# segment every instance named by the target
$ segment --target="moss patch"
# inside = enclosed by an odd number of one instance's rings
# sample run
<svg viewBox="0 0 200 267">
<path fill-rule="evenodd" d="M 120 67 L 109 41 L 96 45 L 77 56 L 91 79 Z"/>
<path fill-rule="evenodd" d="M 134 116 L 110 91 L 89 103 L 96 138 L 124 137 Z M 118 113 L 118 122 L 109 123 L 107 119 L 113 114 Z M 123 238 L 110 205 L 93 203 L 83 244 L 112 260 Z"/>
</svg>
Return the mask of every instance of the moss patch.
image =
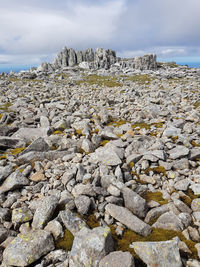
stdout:
<svg viewBox="0 0 200 267">
<path fill-rule="evenodd" d="M 200 144 L 195 142 L 194 140 L 192 141 L 191 142 L 192 146 L 195 147 L 200 147 Z"/>
<path fill-rule="evenodd" d="M 59 249 L 63 249 L 67 251 L 70 251 L 72 247 L 74 239 L 74 237 L 72 233 L 67 229 L 66 228 L 64 235 L 64 237 L 60 239 L 56 242 L 56 248 Z"/>
<path fill-rule="evenodd" d="M 128 122 L 123 120 L 117 120 L 119 121 L 112 119 L 112 121 L 107 124 L 107 126 L 120 127 L 120 126 L 125 124 Z"/>
<path fill-rule="evenodd" d="M 156 123 L 152 123 L 148 124 L 149 123 L 145 123 L 141 122 L 143 123 L 136 123 L 130 126 L 134 129 L 137 128 L 141 129 L 143 128 L 147 130 L 148 130 L 153 126 L 157 128 L 161 128 L 163 127 L 163 123 L 161 122 Z"/>
<path fill-rule="evenodd" d="M 85 84 L 102 86 L 109 87 L 120 87 L 123 85 L 117 81 L 117 77 L 111 76 L 101 76 L 94 74 L 83 77 L 83 80 L 76 81 L 77 86 L 78 85 Z"/>
<path fill-rule="evenodd" d="M 134 250 L 129 247 L 132 242 L 146 242 L 161 241 L 165 241 L 170 240 L 175 237 L 177 236 L 184 242 L 185 242 L 189 249 L 191 250 L 192 254 L 192 258 L 196 258 L 197 260 L 197 252 L 194 246 L 195 246 L 195 242 L 186 240 L 184 236 L 183 236 L 181 232 L 170 230 L 156 228 L 152 228 L 152 231 L 150 235 L 146 237 L 141 236 L 130 230 L 126 229 L 121 239 L 118 237 L 115 231 L 115 227 L 112 225 L 110 226 L 112 234 L 112 235 L 116 245 L 116 249 L 119 250 L 124 251 L 128 251 L 137 259 L 139 258 L 138 257 Z"/>
<path fill-rule="evenodd" d="M 122 75 L 121 77 L 128 81 L 136 82 L 137 83 L 141 85 L 143 84 L 147 84 L 154 80 L 155 78 L 147 74 L 142 74 L 138 75 L 130 76 L 126 75 Z"/>
<path fill-rule="evenodd" d="M 8 153 L 8 154 L 17 155 L 22 152 L 22 151 L 26 148 L 23 147 L 19 148 L 11 149 Z"/>
<path fill-rule="evenodd" d="M 152 171 L 156 174 L 161 174 L 166 175 L 166 170 L 163 166 L 159 166 L 154 168 L 149 168 L 145 170 L 145 174 L 147 174 L 147 176 L 150 172 L 151 171 Z"/>
<path fill-rule="evenodd" d="M 86 215 L 82 217 L 82 218 L 91 229 L 96 228 L 94 227 L 99 227 L 100 225 L 100 223 L 97 219 L 94 214 L 89 214 L 91 215 Z"/>
<path fill-rule="evenodd" d="M 200 108 L 200 101 L 198 101 L 194 103 L 194 107 L 196 110 L 199 106 Z"/>
<path fill-rule="evenodd" d="M 61 130 L 57 130 L 52 133 L 54 135 L 59 135 L 63 133 L 63 131 Z"/>
<path fill-rule="evenodd" d="M 0 105 L 0 110 L 7 112 L 9 111 L 9 108 L 12 104 L 9 102 L 6 103 L 2 105 Z"/>
<path fill-rule="evenodd" d="M 152 192 L 149 191 L 145 192 L 143 195 L 142 193 L 142 197 L 147 201 L 147 203 L 152 200 L 157 202 L 161 205 L 167 204 L 168 202 L 168 200 L 164 199 L 163 200 L 163 196 L 162 193 L 158 191 L 159 192 Z"/>
</svg>

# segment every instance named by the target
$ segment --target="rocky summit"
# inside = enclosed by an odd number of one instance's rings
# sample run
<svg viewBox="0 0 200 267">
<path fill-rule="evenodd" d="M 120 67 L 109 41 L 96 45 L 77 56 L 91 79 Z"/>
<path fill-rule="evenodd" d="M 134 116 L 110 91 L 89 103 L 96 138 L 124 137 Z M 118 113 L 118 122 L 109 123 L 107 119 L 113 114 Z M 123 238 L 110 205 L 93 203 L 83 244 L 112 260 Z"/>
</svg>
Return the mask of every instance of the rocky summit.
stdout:
<svg viewBox="0 0 200 267">
<path fill-rule="evenodd" d="M 156 62 L 156 55 L 147 55 L 130 59 L 119 59 L 113 50 L 97 49 L 95 53 L 92 49 L 76 52 L 72 49 L 64 48 L 52 63 L 45 63 L 28 71 L 5 73 L 0 74 L 0 262 L 2 267 L 16 266 L 59 267 L 122 267 L 146 266 L 171 267 L 175 266 L 195 267 L 200 266 L 200 69 L 190 68 L 172 63 Z"/>
</svg>

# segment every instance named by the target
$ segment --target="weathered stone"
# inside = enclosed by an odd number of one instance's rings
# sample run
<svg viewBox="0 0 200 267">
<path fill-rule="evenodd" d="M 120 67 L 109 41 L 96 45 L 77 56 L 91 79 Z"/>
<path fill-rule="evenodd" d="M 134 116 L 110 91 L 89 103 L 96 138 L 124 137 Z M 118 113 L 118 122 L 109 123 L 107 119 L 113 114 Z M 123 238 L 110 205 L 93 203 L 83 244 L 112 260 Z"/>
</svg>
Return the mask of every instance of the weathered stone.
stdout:
<svg viewBox="0 0 200 267">
<path fill-rule="evenodd" d="M 200 148 L 196 147 L 197 148 L 193 148 L 191 149 L 189 158 L 190 160 L 194 160 L 200 158 Z"/>
<path fill-rule="evenodd" d="M 80 195 L 79 196 L 75 198 L 75 204 L 79 213 L 83 215 L 84 215 L 88 213 L 90 208 L 91 202 L 90 198 L 88 196 Z"/>
<path fill-rule="evenodd" d="M 33 216 L 32 212 L 25 206 L 26 207 L 17 208 L 12 210 L 12 222 L 15 223 L 24 223 L 29 221 L 32 220 Z"/>
<path fill-rule="evenodd" d="M 64 237 L 64 232 L 62 226 L 57 220 L 52 220 L 54 221 L 50 221 L 44 229 L 45 230 L 51 232 L 55 240 L 57 240 Z"/>
<path fill-rule="evenodd" d="M 172 212 L 170 211 L 171 212 L 167 212 L 160 216 L 156 222 L 156 223 L 153 224 L 153 227 L 177 231 L 182 231 L 184 228 L 183 224 L 180 218 Z"/>
<path fill-rule="evenodd" d="M 4 180 L 12 173 L 13 169 L 12 165 L 10 164 L 4 167 L 1 167 L 0 165 L 0 182 L 2 182 Z"/>
<path fill-rule="evenodd" d="M 14 148 L 12 149 L 16 148 L 25 147 L 26 142 L 21 138 L 10 137 L 4 136 L 0 136 L 0 145 L 1 149 Z"/>
<path fill-rule="evenodd" d="M 100 260 L 104 257 L 110 252 L 114 250 L 114 245 L 113 241 L 109 227 L 98 227 L 91 230 L 84 227 L 76 234 L 73 244 L 69 257 L 69 267 L 93 266 L 95 267 L 99 266 L 99 264 Z"/>
<path fill-rule="evenodd" d="M 29 179 L 32 181 L 37 182 L 44 180 L 46 180 L 46 179 L 43 173 L 42 173 L 38 171 L 39 172 L 37 172 L 32 175 L 31 175 Z"/>
<path fill-rule="evenodd" d="M 123 267 L 135 267 L 135 264 L 133 256 L 129 252 L 115 251 L 110 253 L 101 260 L 99 264 L 99 267 Z"/>
<path fill-rule="evenodd" d="M 53 238 L 50 232 L 45 231 L 41 230 L 36 230 L 23 235 L 21 234 L 12 241 L 11 242 L 6 248 L 3 253 L 3 261 L 6 265 L 7 266 L 27 266 L 31 264 L 37 260 L 42 256 L 47 254 L 49 252 L 54 249 L 54 245 Z"/>
<path fill-rule="evenodd" d="M 187 156 L 189 154 L 189 150 L 188 148 L 184 146 L 179 145 L 174 148 L 168 151 L 169 155 L 169 158 L 172 159 L 177 159 Z"/>
<path fill-rule="evenodd" d="M 56 196 L 50 196 L 48 197 L 43 197 L 45 198 L 41 199 L 40 204 L 37 208 L 34 214 L 32 225 L 33 229 L 43 229 L 50 220 L 52 217 L 55 210 L 58 205 L 59 200 L 58 199 Z"/>
<path fill-rule="evenodd" d="M 193 199 L 191 205 L 191 209 L 196 212 L 200 212 L 200 198 L 195 198 L 197 199 Z"/>
<path fill-rule="evenodd" d="M 25 140 L 27 142 L 31 142 L 40 137 L 45 138 L 47 138 L 47 134 L 49 130 L 49 128 L 20 128 L 17 132 L 12 135 L 12 138 L 17 138 Z"/>
<path fill-rule="evenodd" d="M 146 200 L 144 199 L 139 195 L 132 190 L 128 188 L 123 188 L 123 190 L 122 190 L 125 206 L 125 207 L 131 211 L 137 216 L 141 218 L 144 218 L 146 215 L 147 211 L 147 207 Z"/>
<path fill-rule="evenodd" d="M 114 218 L 126 226 L 131 230 L 143 236 L 146 236 L 150 234 L 152 229 L 149 225 L 145 223 L 137 217 L 130 212 L 127 208 L 122 207 L 112 204 L 108 204 L 107 206 L 106 204 L 105 210 Z"/>
<path fill-rule="evenodd" d="M 29 184 L 29 180 L 25 177 L 18 171 L 15 171 L 6 178 L 6 179 L 0 187 L 0 194 L 13 190 L 18 189 L 24 186 Z"/>
<path fill-rule="evenodd" d="M 9 221 L 10 219 L 10 210 L 8 208 L 4 208 L 0 207 L 0 222 Z"/>
<path fill-rule="evenodd" d="M 177 242 L 173 240 L 168 240 L 170 241 L 152 242 L 132 242 L 131 246 L 135 251 L 137 255 L 141 258 L 143 262 L 147 264 L 147 266 L 171 267 L 182 267 L 182 263 L 181 258 L 180 256 Z"/>
<path fill-rule="evenodd" d="M 50 147 L 49 146 L 44 139 L 45 138 L 40 137 L 38 138 L 31 143 L 27 148 L 20 153 L 20 156 L 29 152 L 32 151 L 45 152 L 50 150 Z"/>
<path fill-rule="evenodd" d="M 186 191 L 188 188 L 191 182 L 191 180 L 187 178 L 182 180 L 181 180 L 175 183 L 174 186 L 175 189 L 181 191 Z"/>
<path fill-rule="evenodd" d="M 72 212 L 68 209 L 67 209 L 63 211 L 60 211 L 59 216 L 60 221 L 64 224 L 64 225 L 71 233 L 75 235 L 78 231 L 79 232 L 82 228 L 87 226 L 85 222 L 80 218 L 78 217 Z"/>
</svg>

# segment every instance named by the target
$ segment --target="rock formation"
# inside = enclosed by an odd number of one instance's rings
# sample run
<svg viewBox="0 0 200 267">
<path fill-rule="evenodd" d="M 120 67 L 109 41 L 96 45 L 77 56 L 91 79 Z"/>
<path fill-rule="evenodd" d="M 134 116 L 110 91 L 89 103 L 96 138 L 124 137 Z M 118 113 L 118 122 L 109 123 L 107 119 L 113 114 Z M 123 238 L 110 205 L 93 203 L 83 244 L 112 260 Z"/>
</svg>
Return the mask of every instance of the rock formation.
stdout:
<svg viewBox="0 0 200 267">
<path fill-rule="evenodd" d="M 95 69 L 109 69 L 116 64 L 121 68 L 125 68 L 127 67 L 135 69 L 144 70 L 155 70 L 157 67 L 156 59 L 156 55 L 151 54 L 149 55 L 145 55 L 141 57 L 137 57 L 130 59 L 122 59 L 116 56 L 116 52 L 110 49 L 97 48 L 95 52 L 90 48 L 84 51 L 76 51 L 72 48 L 68 49 L 65 46 L 63 49 L 57 56 L 52 63 L 48 63 L 44 62 L 38 67 L 38 71 L 53 71 L 63 69 L 67 67 L 72 67 L 78 65 L 82 68 Z"/>
</svg>

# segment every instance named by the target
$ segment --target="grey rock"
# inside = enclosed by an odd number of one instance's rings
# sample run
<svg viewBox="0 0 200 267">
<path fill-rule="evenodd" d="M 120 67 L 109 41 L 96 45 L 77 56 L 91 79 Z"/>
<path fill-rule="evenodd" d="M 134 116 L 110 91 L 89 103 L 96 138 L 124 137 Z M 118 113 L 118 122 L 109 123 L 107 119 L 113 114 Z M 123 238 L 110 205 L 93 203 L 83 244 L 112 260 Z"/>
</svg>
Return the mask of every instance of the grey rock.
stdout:
<svg viewBox="0 0 200 267">
<path fill-rule="evenodd" d="M 139 195 L 132 190 L 128 188 L 123 188 L 123 190 L 122 190 L 125 206 L 127 208 L 131 211 L 137 216 L 140 218 L 144 218 L 146 216 L 147 210 L 147 204 L 145 199 L 144 199 Z"/>
<path fill-rule="evenodd" d="M 114 204 L 108 204 L 107 206 L 106 204 L 105 210 L 114 218 L 126 226 L 131 230 L 143 236 L 148 236 L 151 232 L 152 228 L 130 212 L 127 208 L 121 207 Z"/>
<path fill-rule="evenodd" d="M 72 195 L 75 197 L 79 196 L 80 195 L 95 196 L 96 194 L 94 190 L 92 185 L 90 184 L 85 184 L 87 185 L 82 184 L 78 184 L 76 185 L 75 185 L 72 191 Z"/>
<path fill-rule="evenodd" d="M 115 251 L 110 253 L 101 260 L 99 264 L 99 267 L 123 267 L 135 267 L 135 264 L 133 256 L 129 252 Z"/>
<path fill-rule="evenodd" d="M 179 145 L 174 148 L 168 151 L 169 155 L 169 158 L 172 159 L 177 159 L 187 156 L 189 154 L 189 150 L 188 148 L 184 146 Z"/>
<path fill-rule="evenodd" d="M 17 138 L 25 140 L 27 142 L 31 142 L 40 137 L 45 138 L 47 138 L 47 134 L 49 130 L 49 128 L 21 128 L 11 136 L 13 137 L 11 138 Z"/>
<path fill-rule="evenodd" d="M 41 230 L 36 230 L 38 231 L 32 231 L 28 233 L 23 235 L 21 234 L 12 241 L 6 248 L 3 253 L 3 261 L 6 266 L 27 266 L 31 264 L 37 260 L 42 256 L 45 255 L 52 250 L 54 250 L 54 243 L 53 238 L 50 232 L 45 231 Z"/>
<path fill-rule="evenodd" d="M 11 216 L 10 215 L 10 210 L 8 208 L 4 208 L 0 207 L 0 221 L 1 223 L 5 221 L 9 221 Z"/>
<path fill-rule="evenodd" d="M 45 152 L 50 150 L 50 147 L 49 146 L 44 139 L 45 138 L 40 137 L 39 138 L 35 140 L 24 150 L 20 153 L 20 156 L 29 152 L 32 151 Z"/>
<path fill-rule="evenodd" d="M 55 240 L 57 240 L 64 237 L 64 233 L 62 225 L 56 220 L 52 220 L 54 221 L 50 221 L 44 229 L 45 230 L 51 232 Z"/>
<path fill-rule="evenodd" d="M 99 266 L 99 264 L 100 260 L 104 257 L 110 252 L 114 250 L 114 245 L 113 241 L 109 227 L 98 227 L 91 230 L 84 227 L 76 234 L 71 251 L 69 257 L 69 267 L 74 267 L 91 266 L 95 267 Z"/>
<path fill-rule="evenodd" d="M 175 189 L 181 191 L 186 191 L 188 188 L 191 182 L 192 181 L 188 178 L 181 180 L 175 183 L 174 186 Z"/>
<path fill-rule="evenodd" d="M 91 201 L 89 197 L 88 196 L 80 195 L 79 196 L 75 198 L 75 204 L 79 213 L 83 215 L 87 214 L 89 212 L 91 204 Z"/>
<path fill-rule="evenodd" d="M 168 229 L 168 230 L 181 231 L 184 229 L 184 226 L 180 218 L 172 212 L 170 211 L 161 215 L 156 222 L 156 223 L 153 224 L 153 227 L 157 228 Z"/>
<path fill-rule="evenodd" d="M 9 137 L 5 136 L 0 136 L 0 148 L 3 149 L 11 148 L 15 149 L 13 148 L 25 147 L 26 143 L 26 141 L 25 143 L 23 139 L 22 141 L 22 138 Z"/>
<path fill-rule="evenodd" d="M 0 194 L 13 190 L 22 188 L 24 186 L 29 184 L 29 180 L 25 177 L 18 171 L 15 171 L 6 178 L 6 179 L 0 187 Z"/>
<path fill-rule="evenodd" d="M 191 207 L 191 209 L 195 212 L 200 212 L 200 198 L 195 198 L 197 199 L 192 200 Z"/>
<path fill-rule="evenodd" d="M 59 219 L 70 232 L 75 235 L 78 231 L 79 232 L 82 228 L 87 226 L 85 222 L 80 218 L 78 217 L 72 212 L 68 209 L 67 209 L 63 211 L 60 211 L 59 215 Z"/>
<path fill-rule="evenodd" d="M 33 229 L 43 229 L 50 220 L 51 219 L 54 212 L 58 205 L 59 200 L 58 199 L 56 196 L 49 196 L 47 197 L 43 197 L 45 198 L 41 199 L 40 204 L 37 208 L 34 214 L 32 225 Z"/>
<path fill-rule="evenodd" d="M 191 190 L 193 191 L 194 195 L 200 195 L 200 184 L 194 183 L 191 185 L 190 186 Z"/>
<path fill-rule="evenodd" d="M 24 207 L 18 208 L 13 209 L 12 212 L 12 222 L 15 223 L 24 223 L 29 221 L 32 220 L 33 216 L 32 212 L 25 206 Z"/>
<path fill-rule="evenodd" d="M 191 149 L 189 158 L 190 160 L 194 160 L 198 158 L 200 158 L 200 148 L 196 147 Z"/>
<path fill-rule="evenodd" d="M 147 214 L 144 221 L 147 223 L 149 223 L 154 220 L 161 216 L 163 214 L 169 211 L 169 206 L 167 205 L 162 205 L 162 206 L 151 209 Z"/>
<path fill-rule="evenodd" d="M 8 165 L 4 167 L 0 166 L 0 182 L 2 182 L 4 180 L 12 173 L 13 169 L 12 165 L 10 164 L 8 164 Z"/>
<path fill-rule="evenodd" d="M 109 148 L 99 147 L 95 152 L 90 154 L 89 162 L 96 164 L 98 163 L 110 166 L 116 166 L 122 163 L 121 159 L 119 157 L 116 152 Z"/>
<path fill-rule="evenodd" d="M 132 242 L 131 246 L 135 251 L 137 255 L 141 258 L 143 262 L 147 264 L 147 266 L 172 267 L 170 266 L 177 267 L 182 267 L 182 263 L 181 259 L 177 242 L 173 240 L 168 240 L 170 241 L 154 242 Z"/>
<path fill-rule="evenodd" d="M 8 233 L 9 234 L 7 229 L 3 228 L 0 227 L 0 245 L 5 239 L 6 241 L 6 238 L 8 237 Z"/>
</svg>

